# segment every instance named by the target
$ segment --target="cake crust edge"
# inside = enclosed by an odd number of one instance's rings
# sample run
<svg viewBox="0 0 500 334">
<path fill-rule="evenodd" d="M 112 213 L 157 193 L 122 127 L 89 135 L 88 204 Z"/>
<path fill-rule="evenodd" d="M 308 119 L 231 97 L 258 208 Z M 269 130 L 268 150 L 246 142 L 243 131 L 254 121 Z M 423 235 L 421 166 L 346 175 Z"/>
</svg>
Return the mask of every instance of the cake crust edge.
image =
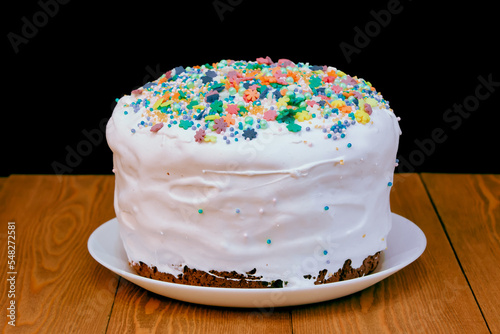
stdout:
<svg viewBox="0 0 500 334">
<path fill-rule="evenodd" d="M 183 272 L 176 276 L 171 274 L 158 271 L 156 266 L 151 267 L 143 262 L 129 262 L 130 266 L 134 269 L 137 274 L 144 277 L 166 282 L 188 285 L 207 287 L 236 288 L 282 288 L 286 286 L 288 282 L 280 279 L 273 281 L 268 281 L 262 280 L 262 276 L 255 275 L 257 271 L 255 268 L 243 274 L 233 271 L 221 271 L 211 270 L 207 272 L 184 266 Z M 308 275 L 304 275 L 304 279 L 314 280 L 314 285 L 318 285 L 331 283 L 348 280 L 364 276 L 370 274 L 376 269 L 380 262 L 381 251 L 369 256 L 363 260 L 362 265 L 358 268 L 352 268 L 352 262 L 349 258 L 345 261 L 343 266 L 333 273 L 328 273 L 327 269 L 321 270 L 316 276 Z"/>
</svg>

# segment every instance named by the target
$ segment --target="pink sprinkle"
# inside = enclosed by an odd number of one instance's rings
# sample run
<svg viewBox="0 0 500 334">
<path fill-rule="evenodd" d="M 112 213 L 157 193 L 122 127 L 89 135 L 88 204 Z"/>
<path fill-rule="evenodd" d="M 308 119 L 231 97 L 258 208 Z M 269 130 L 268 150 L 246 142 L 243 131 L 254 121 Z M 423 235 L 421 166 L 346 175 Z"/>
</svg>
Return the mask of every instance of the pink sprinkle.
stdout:
<svg viewBox="0 0 500 334">
<path fill-rule="evenodd" d="M 260 57 L 256 59 L 257 63 L 260 64 L 271 65 L 273 62 L 269 56 L 268 56 L 265 58 Z"/>
<path fill-rule="evenodd" d="M 323 82 L 328 83 L 333 83 L 335 79 L 333 76 L 327 76 L 323 78 Z"/>
<path fill-rule="evenodd" d="M 237 114 L 239 109 L 239 106 L 235 104 L 231 104 L 233 105 L 228 105 L 226 108 L 226 112 L 230 114 Z"/>
<path fill-rule="evenodd" d="M 372 108 L 370 104 L 366 103 L 365 102 L 364 107 L 365 112 L 369 114 L 370 116 L 372 113 Z"/>
<path fill-rule="evenodd" d="M 135 89 L 137 90 L 133 90 L 132 93 L 134 95 L 138 95 L 142 94 L 142 89 Z"/>
<path fill-rule="evenodd" d="M 162 123 L 159 123 L 155 124 L 155 125 L 151 127 L 150 131 L 153 132 L 157 132 L 162 128 L 164 124 Z"/>
<path fill-rule="evenodd" d="M 278 65 L 282 66 L 283 67 L 290 66 L 294 66 L 295 64 L 291 61 L 287 59 L 279 59 L 278 61 Z"/>
<path fill-rule="evenodd" d="M 276 111 L 274 110 L 269 110 L 264 113 L 263 118 L 267 121 L 274 121 L 276 119 L 277 115 Z"/>
<path fill-rule="evenodd" d="M 169 71 L 168 70 L 165 74 L 165 77 L 167 80 L 171 78 L 172 76 L 172 70 Z"/>
<path fill-rule="evenodd" d="M 332 90 L 337 94 L 341 92 L 342 90 L 342 88 L 341 87 L 336 85 L 332 85 Z"/>
</svg>

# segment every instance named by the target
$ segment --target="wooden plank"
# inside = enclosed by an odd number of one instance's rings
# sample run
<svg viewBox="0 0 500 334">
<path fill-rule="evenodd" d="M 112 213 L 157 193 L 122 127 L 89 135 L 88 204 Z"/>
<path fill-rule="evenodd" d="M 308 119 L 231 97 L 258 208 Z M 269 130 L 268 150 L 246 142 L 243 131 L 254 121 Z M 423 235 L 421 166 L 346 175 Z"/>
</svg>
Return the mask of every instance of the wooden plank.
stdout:
<svg viewBox="0 0 500 334">
<path fill-rule="evenodd" d="M 431 333 L 435 332 L 452 333 L 489 333 L 486 325 L 434 210 L 421 181 L 417 174 L 397 174 L 395 178 L 391 200 L 392 211 L 401 215 L 416 223 L 423 231 L 427 238 L 427 248 L 423 255 L 412 264 L 374 286 L 353 295 L 336 300 L 297 308 L 292 311 L 293 333 L 331 333 L 335 332 L 392 333 Z"/>
<path fill-rule="evenodd" d="M 3 186 L 6 182 L 8 178 L 9 177 L 0 177 L 0 193 L 1 193 Z"/>
<path fill-rule="evenodd" d="M 439 174 L 423 174 L 422 177 L 464 271 L 490 329 L 494 333 L 500 333 L 500 285 L 497 280 L 500 275 L 500 267 L 497 262 L 500 257 L 500 175 L 461 175 Z"/>
<path fill-rule="evenodd" d="M 0 327 L 5 332 L 36 332 L 63 333 L 76 332 L 101 333 L 105 331 L 118 282 L 118 278 L 91 258 L 87 250 L 87 241 L 93 229 L 114 216 L 113 205 L 113 177 L 105 176 L 56 176 L 12 175 L 5 183 L 0 196 L 0 211 L 1 233 L 6 234 L 8 221 L 14 221 L 16 226 L 16 268 L 15 299 L 8 298 L 7 284 L 0 284 L 0 306 L 5 311 L 10 300 L 16 300 L 16 327 L 9 326 L 4 315 L 0 319 Z M 6 248 L 3 242 L 0 251 L 2 260 L 1 281 L 6 282 Z"/>
<path fill-rule="evenodd" d="M 235 309 L 197 305 L 178 301 L 151 293 L 121 278 L 108 328 L 108 333 L 153 333 L 157 332 L 166 333 L 254 333 L 292 333 L 290 310 L 286 308 L 242 309 Z"/>
</svg>

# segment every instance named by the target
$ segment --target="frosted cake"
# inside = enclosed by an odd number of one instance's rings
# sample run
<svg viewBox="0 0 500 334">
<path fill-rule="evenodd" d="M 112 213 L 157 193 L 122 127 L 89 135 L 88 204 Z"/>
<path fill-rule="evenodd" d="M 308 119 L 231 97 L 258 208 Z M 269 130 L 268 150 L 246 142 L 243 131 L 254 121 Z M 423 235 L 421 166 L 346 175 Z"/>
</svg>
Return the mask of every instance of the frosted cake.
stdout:
<svg viewBox="0 0 500 334">
<path fill-rule="evenodd" d="M 114 204 L 123 243 L 130 265 L 142 276 L 176 283 L 216 287 L 260 288 L 271 287 L 302 287 L 339 281 L 369 274 L 380 263 L 380 255 L 387 246 L 387 236 L 391 228 L 390 196 L 400 132 L 398 120 L 389 104 L 369 82 L 329 66 L 321 66 L 281 59 L 276 62 L 267 57 L 251 61 L 222 60 L 216 63 L 188 67 L 178 66 L 119 99 L 107 127 L 107 139 L 113 154 L 115 181 Z"/>
</svg>

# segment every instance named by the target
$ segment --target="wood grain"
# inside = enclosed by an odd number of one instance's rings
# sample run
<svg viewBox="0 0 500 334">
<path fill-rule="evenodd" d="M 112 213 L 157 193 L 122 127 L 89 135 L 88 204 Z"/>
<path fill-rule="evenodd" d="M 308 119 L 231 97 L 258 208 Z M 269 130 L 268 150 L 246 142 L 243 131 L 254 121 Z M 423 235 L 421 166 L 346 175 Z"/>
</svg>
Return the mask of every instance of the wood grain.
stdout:
<svg viewBox="0 0 500 334">
<path fill-rule="evenodd" d="M 498 281 L 500 274 L 500 267 L 498 263 L 500 256 L 500 175 L 477 175 L 423 174 L 422 177 L 437 211 L 460 262 L 490 329 L 494 333 L 500 333 L 500 285 Z"/>
<path fill-rule="evenodd" d="M 294 333 L 360 332 L 365 333 L 428 333 L 438 332 L 449 333 L 488 333 L 488 330 L 460 268 L 449 243 L 417 174 L 396 175 L 391 200 L 392 211 L 401 215 L 416 223 L 423 231 L 427 238 L 427 248 L 423 255 L 412 264 L 379 283 L 354 295 L 315 305 L 296 308 L 292 311 L 292 318 Z"/>
<path fill-rule="evenodd" d="M 499 266 L 492 265 L 499 256 L 499 208 L 500 176 L 456 175 L 434 175 L 400 174 L 395 177 L 391 203 L 393 211 L 415 222 L 425 232 L 428 242 L 427 249 L 417 261 L 376 285 L 350 296 L 327 302 L 297 307 L 269 309 L 229 309 L 189 304 L 153 294 L 115 275 L 92 259 L 87 250 L 87 239 L 96 227 L 115 216 L 113 208 L 113 176 L 70 176 L 14 175 L 0 181 L 0 251 L 1 261 L 0 280 L 6 282 L 6 243 L 7 221 L 16 221 L 16 242 L 17 276 L 16 281 L 17 327 L 13 328 L 6 323 L 6 317 L 0 318 L 0 328 L 6 333 L 14 332 L 151 333 L 156 331 L 170 333 L 244 333 L 271 332 L 275 333 L 352 332 L 388 333 L 401 332 L 488 333 L 487 321 L 492 332 L 498 332 L 499 286 L 497 282 Z M 8 300 L 6 283 L 0 286 L 0 306 L 5 310 Z"/>
<path fill-rule="evenodd" d="M 8 178 L 6 177 L 0 177 L 0 193 L 1 193 L 3 186 L 6 182 Z"/>
<path fill-rule="evenodd" d="M 4 332 L 27 332 L 55 333 L 84 332 L 101 333 L 105 331 L 118 282 L 117 277 L 92 259 L 87 250 L 87 240 L 93 230 L 99 225 L 113 217 L 113 178 L 105 176 L 43 176 L 13 175 L 5 182 L 0 197 L 0 211 L 2 234 L 7 230 L 7 221 L 16 221 L 16 257 L 17 261 L 16 294 L 17 316 L 15 328 L 7 324 L 5 315 L 0 318 L 0 325 Z M 0 253 L 2 260 L 1 281 L 6 282 L 6 248 L 2 242 Z M 1 284 L 0 289 L 0 304 L 4 311 L 8 302 L 6 284 Z"/>
<path fill-rule="evenodd" d="M 234 333 L 242 334 L 247 333 L 292 333 L 290 310 L 286 308 L 238 309 L 204 306 L 178 301 L 149 292 L 123 279 L 121 279 L 108 329 L 108 333 L 153 333 L 157 332 L 166 333 Z"/>
</svg>

